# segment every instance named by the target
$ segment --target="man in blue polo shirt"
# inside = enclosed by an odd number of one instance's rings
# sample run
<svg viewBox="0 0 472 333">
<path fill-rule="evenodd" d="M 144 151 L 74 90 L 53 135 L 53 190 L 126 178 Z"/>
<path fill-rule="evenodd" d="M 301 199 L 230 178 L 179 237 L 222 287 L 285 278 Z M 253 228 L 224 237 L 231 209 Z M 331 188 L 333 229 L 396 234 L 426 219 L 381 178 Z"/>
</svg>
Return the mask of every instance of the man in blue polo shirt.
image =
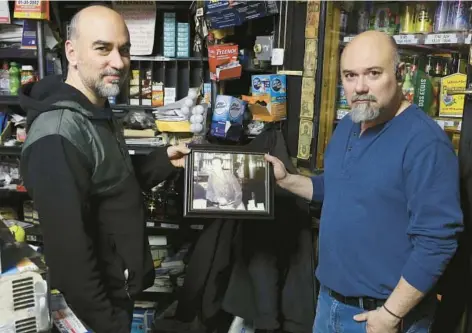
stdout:
<svg viewBox="0 0 472 333">
<path fill-rule="evenodd" d="M 394 40 L 381 32 L 369 31 L 359 35 L 346 46 L 341 57 L 341 73 L 344 90 L 352 111 L 338 125 L 325 153 L 324 174 L 311 178 L 288 174 L 281 161 L 267 154 L 266 159 L 273 164 L 278 185 L 304 198 L 323 202 L 319 240 L 319 263 L 316 274 L 321 285 L 314 327 L 314 333 L 348 332 L 391 333 L 395 332 L 426 333 L 431 325 L 436 307 L 435 285 L 456 250 L 458 235 L 463 229 L 459 197 L 458 161 L 450 141 L 440 127 L 417 106 L 409 103 L 404 99 L 397 73 L 399 62 L 398 50 Z"/>
</svg>

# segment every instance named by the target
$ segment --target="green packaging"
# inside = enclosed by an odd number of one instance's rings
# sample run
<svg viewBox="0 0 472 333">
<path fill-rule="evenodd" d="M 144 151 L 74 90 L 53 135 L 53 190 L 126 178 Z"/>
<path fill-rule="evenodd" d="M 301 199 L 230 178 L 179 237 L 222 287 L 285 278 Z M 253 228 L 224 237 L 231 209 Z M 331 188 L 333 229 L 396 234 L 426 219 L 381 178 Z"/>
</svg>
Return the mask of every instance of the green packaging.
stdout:
<svg viewBox="0 0 472 333">
<path fill-rule="evenodd" d="M 432 117 L 437 116 L 438 110 L 438 83 L 435 79 L 430 77 L 428 74 L 421 70 L 417 70 L 414 79 L 414 103 L 418 105 L 425 112 Z"/>
</svg>

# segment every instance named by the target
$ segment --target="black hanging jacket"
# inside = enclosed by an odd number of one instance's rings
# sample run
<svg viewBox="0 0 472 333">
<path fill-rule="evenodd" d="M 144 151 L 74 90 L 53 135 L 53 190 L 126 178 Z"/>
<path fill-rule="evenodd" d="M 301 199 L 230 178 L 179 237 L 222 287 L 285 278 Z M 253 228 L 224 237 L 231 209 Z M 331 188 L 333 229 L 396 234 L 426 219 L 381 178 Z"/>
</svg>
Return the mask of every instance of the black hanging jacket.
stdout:
<svg viewBox="0 0 472 333">
<path fill-rule="evenodd" d="M 179 295 L 177 317 L 183 321 L 192 321 L 197 313 L 210 330 L 216 327 L 221 328 L 220 323 L 226 320 L 228 313 L 252 321 L 257 329 L 274 330 L 281 328 L 288 332 L 301 333 L 310 332 L 313 324 L 315 308 L 315 295 L 314 258 L 315 248 L 308 209 L 308 203 L 278 186 L 275 190 L 275 219 L 270 221 L 252 220 L 243 221 L 223 219 L 216 219 L 205 229 L 196 244 L 188 265 L 184 285 Z M 290 160 L 282 134 L 276 130 L 270 129 L 260 134 L 248 146 L 268 152 L 280 159 L 291 173 L 297 173 Z"/>
<path fill-rule="evenodd" d="M 22 88 L 19 95 L 21 107 L 27 111 L 27 138 L 22 150 L 20 171 L 26 187 L 38 212 L 44 242 L 46 262 L 50 270 L 52 287 L 61 291 L 76 314 L 95 332 L 129 332 L 129 327 L 124 327 L 117 318 L 113 305 L 117 301 L 131 302 L 135 295 L 153 284 L 154 271 L 148 243 L 145 233 L 144 208 L 142 198 L 142 192 L 166 178 L 174 169 L 167 156 L 165 147 L 158 150 L 133 162 L 128 153 L 121 130 L 110 109 L 96 107 L 79 91 L 67 84 L 58 76 L 52 76 Z"/>
</svg>

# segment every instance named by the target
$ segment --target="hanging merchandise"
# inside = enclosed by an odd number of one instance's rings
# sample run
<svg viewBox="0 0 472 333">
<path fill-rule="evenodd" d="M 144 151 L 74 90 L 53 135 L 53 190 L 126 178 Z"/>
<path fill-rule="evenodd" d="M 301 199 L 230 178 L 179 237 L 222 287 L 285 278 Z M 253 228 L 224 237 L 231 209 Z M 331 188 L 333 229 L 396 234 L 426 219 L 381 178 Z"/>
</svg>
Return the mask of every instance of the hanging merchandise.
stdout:
<svg viewBox="0 0 472 333">
<path fill-rule="evenodd" d="M 14 14 L 14 18 L 19 19 L 30 19 L 45 20 L 49 20 L 50 18 L 49 4 L 49 0 L 38 0 L 36 1 L 20 0 L 15 1 Z"/>
</svg>

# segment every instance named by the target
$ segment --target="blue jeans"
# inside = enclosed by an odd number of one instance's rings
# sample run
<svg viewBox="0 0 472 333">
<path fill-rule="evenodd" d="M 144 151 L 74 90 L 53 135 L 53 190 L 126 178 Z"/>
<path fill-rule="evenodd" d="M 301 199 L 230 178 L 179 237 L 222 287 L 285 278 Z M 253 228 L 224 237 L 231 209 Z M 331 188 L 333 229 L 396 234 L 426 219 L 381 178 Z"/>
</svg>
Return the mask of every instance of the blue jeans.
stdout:
<svg viewBox="0 0 472 333">
<path fill-rule="evenodd" d="M 356 322 L 353 318 L 354 315 L 365 312 L 362 308 L 352 306 L 341 303 L 330 296 L 326 287 L 322 286 L 318 298 L 315 320 L 313 329 L 313 333 L 366 333 L 366 322 Z M 436 299 L 431 297 L 425 299 L 406 316 L 403 322 L 403 329 L 399 332 L 404 333 L 428 333 L 432 324 L 437 303 Z"/>
</svg>

